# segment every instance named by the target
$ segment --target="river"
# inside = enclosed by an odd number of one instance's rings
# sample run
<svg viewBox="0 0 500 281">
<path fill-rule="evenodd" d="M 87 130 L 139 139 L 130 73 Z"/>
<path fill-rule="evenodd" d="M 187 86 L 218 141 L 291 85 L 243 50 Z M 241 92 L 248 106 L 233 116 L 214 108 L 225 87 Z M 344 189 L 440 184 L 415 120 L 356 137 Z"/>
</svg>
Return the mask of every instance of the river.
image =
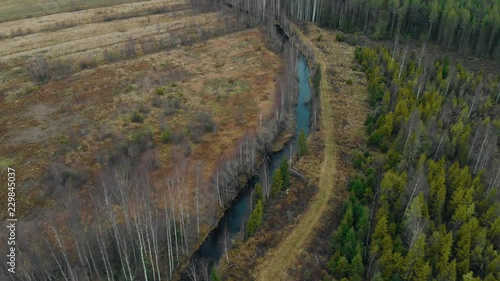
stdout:
<svg viewBox="0 0 500 281">
<path fill-rule="evenodd" d="M 233 243 L 229 242 L 243 230 L 251 212 L 252 198 L 251 193 L 255 186 L 260 180 L 258 176 L 253 176 L 235 199 L 231 205 L 220 220 L 217 227 L 213 229 L 201 246 L 192 256 L 190 262 L 193 263 L 203 260 L 209 264 L 209 269 L 214 264 L 218 263 L 224 253 L 225 245 L 229 246 Z M 311 97 L 311 89 L 309 83 L 310 70 L 305 57 L 301 54 L 296 63 L 296 69 L 298 77 L 298 87 L 299 93 L 295 111 L 296 119 L 296 130 L 293 139 L 286 144 L 283 149 L 269 156 L 270 160 L 267 164 L 272 174 L 279 167 L 283 157 L 290 157 L 291 152 L 294 153 L 297 151 L 298 138 L 300 131 L 304 131 L 308 135 L 310 128 L 310 111 L 309 104 Z M 185 272 L 182 277 L 182 280 L 191 280 Z"/>
</svg>

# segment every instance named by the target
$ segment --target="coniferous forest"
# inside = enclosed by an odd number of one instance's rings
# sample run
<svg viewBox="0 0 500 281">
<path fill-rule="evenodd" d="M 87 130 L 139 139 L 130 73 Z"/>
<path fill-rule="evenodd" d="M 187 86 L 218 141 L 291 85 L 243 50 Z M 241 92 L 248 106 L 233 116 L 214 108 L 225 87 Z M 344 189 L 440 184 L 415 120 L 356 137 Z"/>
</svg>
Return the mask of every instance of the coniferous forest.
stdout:
<svg viewBox="0 0 500 281">
<path fill-rule="evenodd" d="M 494 56 L 496 60 L 500 60 L 500 52 L 497 46 L 500 39 L 500 2 L 496 0 L 397 0 L 340 1 L 335 0 L 331 1 L 322 1 L 318 25 L 334 28 L 348 32 L 361 32 L 365 34 L 373 35 L 377 38 L 384 38 L 391 39 L 396 38 L 405 39 L 410 38 L 425 41 L 430 40 L 438 43 L 446 49 L 451 49 L 481 57 Z"/>
<path fill-rule="evenodd" d="M 328 262 L 328 270 L 336 279 L 363 280 L 500 280 L 500 207 L 498 201 L 498 187 L 500 179 L 500 169 L 497 152 L 500 123 L 499 105 L 500 89 L 499 79 L 490 75 L 468 72 L 461 64 L 451 65 L 447 58 L 424 64 L 418 55 L 395 54 L 382 47 L 366 48 L 357 47 L 355 57 L 368 77 L 369 103 L 373 110 L 365 122 L 368 134 L 368 149 L 359 152 L 354 158 L 354 166 L 360 172 L 349 183 L 350 199 L 343 205 L 341 223 L 331 239 L 332 255 Z"/>
</svg>

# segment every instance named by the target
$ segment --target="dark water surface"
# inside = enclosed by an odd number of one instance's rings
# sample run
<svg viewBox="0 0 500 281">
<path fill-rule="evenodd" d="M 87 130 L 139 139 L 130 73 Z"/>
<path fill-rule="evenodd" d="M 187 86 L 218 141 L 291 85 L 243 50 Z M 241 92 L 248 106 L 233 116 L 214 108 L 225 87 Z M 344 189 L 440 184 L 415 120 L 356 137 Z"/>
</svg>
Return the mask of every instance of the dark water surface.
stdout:
<svg viewBox="0 0 500 281">
<path fill-rule="evenodd" d="M 259 176 L 254 176 L 249 181 L 246 186 L 235 199 L 219 222 L 218 226 L 209 234 L 207 238 L 193 255 L 191 259 L 191 263 L 201 260 L 209 261 L 210 266 L 218 262 L 224 253 L 225 241 L 227 242 L 228 247 L 232 244 L 231 240 L 243 230 L 251 212 L 252 197 L 251 193 L 254 187 L 259 181 Z M 298 82 L 299 94 L 296 109 L 296 131 L 293 140 L 287 143 L 282 150 L 270 156 L 270 163 L 268 163 L 271 172 L 269 178 L 277 167 L 278 169 L 283 157 L 287 157 L 296 152 L 299 132 L 303 130 L 307 134 L 309 134 L 310 124 L 310 113 L 309 102 L 311 98 L 311 91 L 309 83 L 309 75 L 310 71 L 305 57 L 301 55 L 298 59 L 296 65 L 298 77 Z M 189 280 L 184 277 L 188 277 L 183 275 L 183 280 Z"/>
</svg>

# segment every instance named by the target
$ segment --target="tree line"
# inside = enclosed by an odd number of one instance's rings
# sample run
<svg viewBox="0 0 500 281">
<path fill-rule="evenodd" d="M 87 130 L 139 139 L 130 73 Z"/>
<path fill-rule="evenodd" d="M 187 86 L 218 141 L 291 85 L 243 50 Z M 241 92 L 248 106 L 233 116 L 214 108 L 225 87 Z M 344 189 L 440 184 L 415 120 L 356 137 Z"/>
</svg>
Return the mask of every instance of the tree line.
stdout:
<svg viewBox="0 0 500 281">
<path fill-rule="evenodd" d="M 254 18 L 261 20 L 265 18 L 276 20 L 282 24 L 289 20 L 310 21 L 324 27 L 334 28 L 347 32 L 363 33 L 381 39 L 401 39 L 405 40 L 411 38 L 425 42 L 430 41 L 435 42 L 448 49 L 453 49 L 465 54 L 471 54 L 477 57 L 492 57 L 500 61 L 500 51 L 498 47 L 500 40 L 500 3 L 495 0 L 392 0 L 386 1 L 378 0 L 358 1 L 354 0 L 348 1 L 333 0 L 329 1 L 309 0 L 293 0 L 289 1 L 275 0 L 259 1 L 237 0 L 217 0 L 218 5 L 229 5 L 243 10 Z"/>
<path fill-rule="evenodd" d="M 496 60 L 500 60 L 500 53 L 498 46 L 500 38 L 500 3 L 495 0 L 396 0 L 384 1 L 378 0 L 360 1 L 322 1 L 319 19 L 319 25 L 338 29 L 349 32 L 362 32 L 366 34 L 373 35 L 377 38 L 408 38 L 419 39 L 423 41 L 431 40 L 448 49 L 453 49 L 465 53 L 471 53 L 478 57 L 495 56 Z"/>
</svg>

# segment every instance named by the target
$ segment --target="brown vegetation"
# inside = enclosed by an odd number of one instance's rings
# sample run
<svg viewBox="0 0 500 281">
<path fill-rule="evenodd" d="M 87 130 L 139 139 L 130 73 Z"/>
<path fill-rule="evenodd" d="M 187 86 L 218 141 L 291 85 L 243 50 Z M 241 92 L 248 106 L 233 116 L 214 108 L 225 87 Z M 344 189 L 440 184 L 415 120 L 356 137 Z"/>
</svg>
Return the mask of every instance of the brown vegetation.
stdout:
<svg viewBox="0 0 500 281">
<path fill-rule="evenodd" d="M 257 128 L 259 120 L 265 120 L 272 107 L 276 83 L 273 77 L 282 66 L 279 57 L 265 49 L 255 50 L 264 44 L 263 35 L 256 29 L 200 43 L 195 43 L 235 29 L 229 16 L 222 16 L 212 13 L 170 21 L 165 16 L 165 26 L 155 26 L 153 20 L 146 28 L 136 27 L 132 33 L 119 31 L 112 27 L 97 41 L 91 36 L 82 38 L 77 46 L 71 30 L 86 27 L 78 26 L 59 29 L 44 37 L 32 34 L 5 40 L 42 40 L 49 52 L 35 55 L 22 69 L 16 67 L 15 53 L 1 58 L 5 64 L 0 105 L 2 142 L 0 149 L 2 165 L 10 165 L 17 169 L 18 201 L 23 207 L 17 215 L 24 218 L 21 228 L 26 228 L 26 244 L 37 239 L 33 234 L 42 231 L 50 234 L 49 240 L 22 251 L 31 257 L 32 268 L 26 267 L 25 273 L 38 268 L 44 249 L 53 249 L 55 261 L 67 264 L 67 268 L 51 278 L 79 278 L 81 269 L 70 265 L 78 262 L 78 257 L 93 254 L 78 242 L 89 241 L 103 248 L 107 248 L 108 234 L 116 238 L 124 275 L 132 274 L 124 254 L 136 249 L 125 247 L 129 238 L 146 244 L 145 235 L 158 235 L 162 231 L 171 231 L 170 227 L 180 227 L 180 233 L 190 233 L 181 242 L 175 241 L 175 253 L 185 255 L 189 249 L 188 244 L 206 234 L 209 226 L 219 214 L 210 203 L 213 197 L 211 186 L 214 169 L 220 169 L 225 181 L 234 165 L 224 159 L 234 157 L 232 147 L 238 146 L 248 154 L 250 139 L 249 133 Z M 159 208 L 169 223 L 157 231 L 133 232 L 122 224 L 128 221 L 126 213 L 145 216 L 129 222 L 136 226 L 145 222 L 147 227 L 152 227 L 151 209 L 145 211 L 146 206 Z M 105 253 L 95 253 L 103 256 L 102 265 L 93 272 L 99 275 L 111 269 Z M 88 222 L 90 227 L 79 234 L 65 227 L 70 224 L 82 229 Z M 168 255 L 168 274 L 182 262 L 178 258 L 175 265 L 170 263 L 172 257 Z M 47 261 L 45 270 L 51 271 L 57 267 L 54 261 Z M 173 192 L 174 188 L 180 193 L 166 196 L 164 203 L 154 199 Z M 60 42 L 50 45 L 51 38 L 68 39 L 68 43 Z M 191 221 L 200 212 L 205 216 L 194 225 Z M 152 255 L 158 246 L 144 245 Z M 138 187 L 149 192 L 140 196 L 130 196 L 139 192 Z M 80 60 L 70 59 L 75 52 L 82 55 Z M 35 86 L 27 78 L 24 71 L 39 85 Z M 90 233 L 97 234 L 97 238 L 82 237 Z M 78 204 L 69 202 L 69 198 L 78 199 Z M 101 210 L 105 215 L 96 222 Z M 39 52 L 35 44 L 30 52 Z M 193 172 L 194 163 L 201 168 Z M 34 226 L 33 220 L 43 222 Z M 198 232 L 190 232 L 195 225 Z M 231 112 L 241 112 L 237 117 Z M 34 209 L 43 211 L 33 214 Z M 110 42 L 115 45 L 102 45 Z M 169 37 L 164 34 L 168 29 Z"/>
<path fill-rule="evenodd" d="M 288 191 L 283 193 L 277 199 L 270 199 L 265 203 L 266 207 L 263 225 L 260 228 L 251 238 L 243 240 L 242 236 L 233 249 L 229 251 L 227 258 L 222 259 L 220 268 L 223 280 L 248 280 L 259 259 L 266 255 L 266 253 L 281 242 L 297 224 L 301 216 L 307 209 L 311 198 L 316 194 L 319 181 L 319 175 L 317 167 L 321 165 L 322 157 L 323 141 L 320 133 L 316 132 L 310 136 L 308 146 L 310 153 L 293 162 L 293 169 L 308 179 L 304 180 L 301 176 L 292 176 L 290 187 Z"/>
<path fill-rule="evenodd" d="M 364 121 L 369 111 L 366 101 L 367 96 L 366 79 L 362 73 L 356 70 L 354 58 L 354 47 L 337 41 L 335 33 L 320 29 L 312 25 L 306 25 L 302 27 L 306 37 L 310 42 L 314 42 L 315 53 L 320 59 L 331 63 L 326 64 L 325 74 L 322 78 L 329 83 L 330 103 L 333 110 L 332 116 L 337 165 L 335 175 L 336 194 L 329 203 L 329 207 L 325 212 L 320 224 L 315 227 L 316 238 L 304 246 L 304 250 L 294 264 L 288 268 L 289 280 L 312 280 L 321 279 L 323 274 L 322 269 L 327 261 L 331 230 L 337 226 L 339 221 L 339 212 L 346 195 L 348 181 L 354 174 L 353 161 L 354 153 L 365 141 Z M 348 83 L 349 79 L 353 83 Z"/>
</svg>

